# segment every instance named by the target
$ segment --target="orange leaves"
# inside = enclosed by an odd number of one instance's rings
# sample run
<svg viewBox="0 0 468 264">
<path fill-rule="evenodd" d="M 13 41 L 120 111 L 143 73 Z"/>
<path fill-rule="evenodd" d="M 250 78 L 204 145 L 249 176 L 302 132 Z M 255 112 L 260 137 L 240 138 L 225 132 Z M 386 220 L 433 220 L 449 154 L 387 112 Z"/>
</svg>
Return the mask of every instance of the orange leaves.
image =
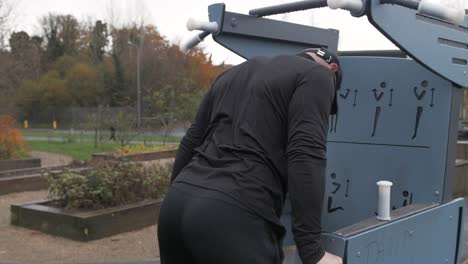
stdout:
<svg viewBox="0 0 468 264">
<path fill-rule="evenodd" d="M 14 127 L 16 122 L 15 119 L 10 116 L 4 115 L 0 115 L 0 131 L 7 128 L 10 128 Z"/>
<path fill-rule="evenodd" d="M 16 127 L 16 123 L 15 119 L 10 116 L 4 115 L 0 115 L 0 159 L 17 159 L 25 157 L 29 154 L 26 153 L 30 150 L 29 149 L 24 140 L 20 132 Z"/>
<path fill-rule="evenodd" d="M 201 87 L 208 88 L 216 77 L 223 72 L 222 67 L 216 66 L 212 64 L 211 55 L 208 59 L 206 55 L 202 50 L 197 50 L 191 54 L 193 69 L 196 73 L 196 81 Z"/>
</svg>

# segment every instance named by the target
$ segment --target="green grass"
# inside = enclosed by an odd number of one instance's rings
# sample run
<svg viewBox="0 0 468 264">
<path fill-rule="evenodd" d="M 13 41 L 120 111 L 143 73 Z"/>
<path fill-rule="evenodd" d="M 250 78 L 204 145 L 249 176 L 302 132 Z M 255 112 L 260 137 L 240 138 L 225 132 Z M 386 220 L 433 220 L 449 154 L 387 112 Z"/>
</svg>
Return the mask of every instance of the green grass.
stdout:
<svg viewBox="0 0 468 264">
<path fill-rule="evenodd" d="M 52 133 L 44 132 L 39 132 L 22 130 L 22 136 L 29 136 L 55 138 L 86 139 L 94 139 L 94 134 L 75 134 L 71 135 L 67 133 L 57 132 L 50 132 Z M 164 141 L 164 137 L 157 135 L 139 135 L 133 140 L 146 141 Z M 173 136 L 166 137 L 166 142 L 180 142 L 181 137 Z M 111 134 L 108 133 L 104 133 L 104 138 L 107 140 Z"/>
<path fill-rule="evenodd" d="M 67 155 L 79 160 L 85 160 L 90 159 L 93 153 L 102 152 L 107 152 L 112 151 L 120 145 L 116 144 L 111 144 L 109 143 L 99 144 L 98 148 L 95 148 L 93 142 L 59 142 L 37 141 L 26 141 L 32 151 L 40 151 L 49 152 Z"/>
</svg>

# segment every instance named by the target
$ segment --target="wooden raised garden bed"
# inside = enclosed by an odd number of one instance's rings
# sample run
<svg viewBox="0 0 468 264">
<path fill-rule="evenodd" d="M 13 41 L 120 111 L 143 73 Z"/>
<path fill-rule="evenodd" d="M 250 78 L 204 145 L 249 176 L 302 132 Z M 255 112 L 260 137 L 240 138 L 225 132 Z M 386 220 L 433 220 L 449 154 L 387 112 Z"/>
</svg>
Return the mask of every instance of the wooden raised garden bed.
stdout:
<svg viewBox="0 0 468 264">
<path fill-rule="evenodd" d="M 16 192 L 35 191 L 40 190 L 47 189 L 47 183 L 45 179 L 39 174 L 35 174 L 33 175 L 14 176 L 8 177 L 0 177 L 0 195 L 4 195 Z"/>
<path fill-rule="evenodd" d="M 104 209 L 83 211 L 75 210 L 68 210 L 55 206 L 56 201 L 48 200 L 34 202 L 22 204 L 14 204 L 10 206 L 11 214 L 11 224 L 41 231 L 50 234 L 64 237 L 75 240 L 84 241 L 88 241 L 102 238 L 124 232 L 140 229 L 157 223 L 162 199 L 148 199 L 141 202 L 120 206 Z"/>
<path fill-rule="evenodd" d="M 43 173 L 47 172 L 52 173 L 59 173 L 66 169 L 72 172 L 78 173 L 82 173 L 91 169 L 87 167 L 73 167 L 68 165 L 66 166 L 60 166 L 48 168 L 40 168 L 17 170 L 10 171 L 0 172 L 0 195 L 10 194 L 11 193 L 18 192 L 33 191 L 47 189 L 47 180 L 43 177 Z"/>
<path fill-rule="evenodd" d="M 98 164 L 105 161 L 110 161 L 116 160 L 120 158 L 124 158 L 130 161 L 145 161 L 165 159 L 175 158 L 178 149 L 172 149 L 170 150 L 158 151 L 141 153 L 122 155 L 111 153 L 96 153 L 92 155 L 92 164 Z"/>
<path fill-rule="evenodd" d="M 30 158 L 26 159 L 8 160 L 0 160 L 0 171 L 19 170 L 19 169 L 40 168 L 41 166 L 41 159 L 37 158 Z"/>
</svg>

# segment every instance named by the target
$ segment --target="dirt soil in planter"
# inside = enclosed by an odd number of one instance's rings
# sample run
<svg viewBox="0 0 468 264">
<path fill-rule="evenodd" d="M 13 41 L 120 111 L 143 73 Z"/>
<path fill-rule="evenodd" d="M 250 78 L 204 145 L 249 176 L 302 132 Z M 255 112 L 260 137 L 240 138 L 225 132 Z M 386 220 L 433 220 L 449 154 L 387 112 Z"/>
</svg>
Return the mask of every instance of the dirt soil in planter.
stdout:
<svg viewBox="0 0 468 264">
<path fill-rule="evenodd" d="M 16 193 L 0 196 L 0 262 L 54 263 L 112 262 L 120 262 L 142 260 L 154 260 L 159 258 L 159 250 L 157 240 L 157 233 L 155 225 L 136 231 L 124 233 L 99 240 L 88 242 L 78 242 L 59 237 L 49 235 L 36 231 L 10 225 L 10 205 L 13 203 L 20 203 L 44 199 L 48 196 L 46 191 L 36 191 L 32 192 Z"/>
<path fill-rule="evenodd" d="M 174 162 L 174 158 L 167 158 L 169 159 L 164 159 L 148 161 L 145 161 L 139 162 L 145 166 L 160 165 L 166 165 Z"/>
<path fill-rule="evenodd" d="M 48 167 L 59 166 L 68 165 L 73 162 L 73 158 L 65 155 L 53 153 L 36 151 L 31 151 L 31 157 L 38 158 L 40 158 L 42 167 Z"/>
</svg>

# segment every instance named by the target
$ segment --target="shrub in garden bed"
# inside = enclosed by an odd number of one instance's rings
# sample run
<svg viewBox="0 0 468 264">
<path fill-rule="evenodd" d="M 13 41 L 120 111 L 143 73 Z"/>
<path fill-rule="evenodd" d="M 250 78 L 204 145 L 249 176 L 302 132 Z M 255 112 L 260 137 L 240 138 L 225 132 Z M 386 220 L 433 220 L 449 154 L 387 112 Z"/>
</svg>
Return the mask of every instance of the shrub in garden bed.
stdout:
<svg viewBox="0 0 468 264">
<path fill-rule="evenodd" d="M 11 204 L 11 224 L 41 231 L 46 233 L 81 241 L 89 241 L 146 227 L 157 223 L 162 199 L 168 188 L 172 169 L 172 165 L 155 165 L 148 167 L 141 164 L 122 160 L 105 162 L 100 165 L 80 174 L 69 171 L 61 173 L 52 173 L 45 175 L 49 186 L 49 195 L 52 200 L 39 201 L 19 204 Z"/>
<path fill-rule="evenodd" d="M 133 203 L 142 201 L 146 199 L 156 199 L 161 198 L 165 194 L 170 183 L 170 178 L 173 164 L 144 166 L 141 164 L 120 159 L 117 161 L 108 161 L 101 164 L 90 170 L 82 175 L 68 171 L 58 174 L 49 174 L 45 176 L 48 183 L 49 197 L 56 201 L 56 206 L 71 209 L 100 209 Z"/>
</svg>

